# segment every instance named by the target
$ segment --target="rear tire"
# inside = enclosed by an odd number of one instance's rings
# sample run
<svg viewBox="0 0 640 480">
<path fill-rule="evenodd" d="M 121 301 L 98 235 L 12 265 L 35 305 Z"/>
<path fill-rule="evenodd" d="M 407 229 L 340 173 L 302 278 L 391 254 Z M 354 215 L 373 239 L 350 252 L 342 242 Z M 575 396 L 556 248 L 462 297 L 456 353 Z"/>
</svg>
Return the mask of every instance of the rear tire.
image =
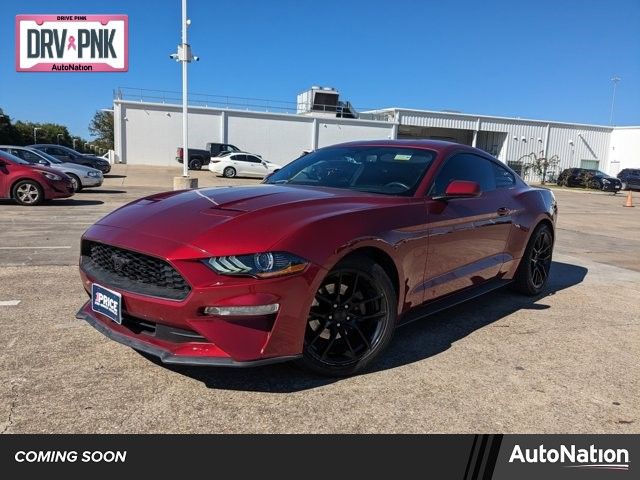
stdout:
<svg viewBox="0 0 640 480">
<path fill-rule="evenodd" d="M 43 190 L 39 183 L 33 180 L 22 180 L 15 184 L 12 190 L 12 198 L 19 204 L 25 206 L 33 206 L 41 204 L 44 199 L 44 195 Z"/>
<path fill-rule="evenodd" d="M 192 170 L 201 170 L 203 163 L 201 159 L 197 158 L 190 160 L 189 164 L 189 168 Z"/>
<path fill-rule="evenodd" d="M 226 167 L 223 171 L 223 176 L 227 178 L 231 178 L 235 177 L 237 173 L 234 167 Z"/>
<path fill-rule="evenodd" d="M 533 233 L 526 248 L 515 276 L 512 288 L 516 291 L 529 296 L 534 296 L 539 294 L 543 290 L 546 285 L 550 271 L 552 261 L 553 245 L 554 240 L 552 229 L 546 224 L 541 224 L 536 227 Z"/>
<path fill-rule="evenodd" d="M 341 262 L 325 277 L 314 298 L 307 321 L 304 343 L 303 357 L 297 362 L 307 369 L 325 376 L 340 377 L 352 375 L 368 367 L 390 343 L 396 326 L 397 308 L 397 296 L 389 278 L 383 269 L 368 257 L 354 256 Z"/>
</svg>

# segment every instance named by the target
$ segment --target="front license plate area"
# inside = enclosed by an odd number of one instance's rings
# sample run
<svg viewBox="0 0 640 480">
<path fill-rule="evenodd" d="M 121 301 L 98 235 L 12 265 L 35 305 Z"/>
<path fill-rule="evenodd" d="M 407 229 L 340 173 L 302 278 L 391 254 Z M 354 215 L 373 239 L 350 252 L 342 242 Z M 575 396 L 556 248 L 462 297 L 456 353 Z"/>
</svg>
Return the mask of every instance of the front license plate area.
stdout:
<svg viewBox="0 0 640 480">
<path fill-rule="evenodd" d="M 92 286 L 91 303 L 93 311 L 102 314 L 119 324 L 122 324 L 122 298 L 121 294 L 94 283 Z"/>
</svg>

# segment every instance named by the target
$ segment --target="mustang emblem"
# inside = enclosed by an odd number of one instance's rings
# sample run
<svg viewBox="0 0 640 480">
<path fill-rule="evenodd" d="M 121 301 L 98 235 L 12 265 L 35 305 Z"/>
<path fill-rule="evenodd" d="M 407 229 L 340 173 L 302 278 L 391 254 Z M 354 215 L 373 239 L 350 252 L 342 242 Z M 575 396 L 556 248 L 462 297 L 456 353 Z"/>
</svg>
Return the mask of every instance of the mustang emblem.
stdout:
<svg viewBox="0 0 640 480">
<path fill-rule="evenodd" d="M 115 253 L 111 255 L 111 259 L 113 263 L 114 269 L 115 271 L 120 273 L 123 269 L 130 261 L 130 259 L 116 253 Z"/>
</svg>

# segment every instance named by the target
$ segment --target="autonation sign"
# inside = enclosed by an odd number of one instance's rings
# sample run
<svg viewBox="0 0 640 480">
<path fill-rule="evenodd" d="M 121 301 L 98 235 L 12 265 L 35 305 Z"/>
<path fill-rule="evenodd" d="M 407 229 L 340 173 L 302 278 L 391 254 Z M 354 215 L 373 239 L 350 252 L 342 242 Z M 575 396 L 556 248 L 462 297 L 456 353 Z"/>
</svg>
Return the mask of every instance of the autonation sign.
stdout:
<svg viewBox="0 0 640 480">
<path fill-rule="evenodd" d="M 128 15 L 17 15 L 16 20 L 16 70 L 26 72 L 124 72 L 128 70 Z"/>
</svg>

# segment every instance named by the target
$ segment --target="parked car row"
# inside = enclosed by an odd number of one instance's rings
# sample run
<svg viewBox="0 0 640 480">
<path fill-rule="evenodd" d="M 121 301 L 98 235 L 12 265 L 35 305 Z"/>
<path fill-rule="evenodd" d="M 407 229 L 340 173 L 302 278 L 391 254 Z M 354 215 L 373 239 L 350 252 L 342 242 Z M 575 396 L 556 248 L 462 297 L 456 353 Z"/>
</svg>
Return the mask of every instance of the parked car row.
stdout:
<svg viewBox="0 0 640 480">
<path fill-rule="evenodd" d="M 28 147 L 0 145 L 0 150 L 15 156 L 33 165 L 38 165 L 48 167 L 62 172 L 70 177 L 75 192 L 79 192 L 86 187 L 98 187 L 102 185 L 104 179 L 102 171 L 88 166 L 69 162 L 64 162 L 41 150 Z"/>
<path fill-rule="evenodd" d="M 28 146 L 0 145 L 0 199 L 12 199 L 22 205 L 37 205 L 46 200 L 69 197 L 87 187 L 100 187 L 103 183 L 105 174 L 111 170 L 111 166 L 108 160 L 94 155 L 85 155 L 65 146 L 54 144 L 37 144 Z"/>
<path fill-rule="evenodd" d="M 578 187 L 594 189 L 616 193 L 623 188 L 623 184 L 620 179 L 610 176 L 603 172 L 598 170 L 581 168 L 570 168 L 562 171 L 557 179 L 557 184 L 561 186 L 570 187 Z"/>
</svg>

